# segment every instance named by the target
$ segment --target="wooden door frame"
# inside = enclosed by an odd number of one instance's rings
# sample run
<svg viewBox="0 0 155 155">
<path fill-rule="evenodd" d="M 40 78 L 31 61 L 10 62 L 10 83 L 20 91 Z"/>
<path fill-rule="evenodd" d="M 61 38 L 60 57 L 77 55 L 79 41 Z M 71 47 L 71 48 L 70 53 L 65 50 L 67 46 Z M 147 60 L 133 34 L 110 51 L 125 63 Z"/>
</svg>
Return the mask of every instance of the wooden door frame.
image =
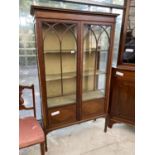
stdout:
<svg viewBox="0 0 155 155">
<path fill-rule="evenodd" d="M 127 28 L 128 20 L 129 13 L 131 0 L 127 0 L 123 3 L 125 3 L 124 6 L 125 6 L 123 14 L 121 29 L 120 39 L 119 44 L 119 48 L 118 57 L 117 66 L 123 66 L 121 65 L 126 66 L 132 68 L 136 67 L 135 66 L 135 64 L 127 63 L 123 63 L 123 57 L 125 45 L 126 37 Z"/>
<path fill-rule="evenodd" d="M 81 48 L 80 45 L 79 40 L 81 34 L 80 31 L 80 22 L 78 21 L 62 20 L 54 19 L 48 19 L 36 18 L 36 30 L 37 34 L 39 37 L 36 36 L 36 41 L 37 47 L 40 47 L 37 50 L 38 60 L 38 65 L 39 71 L 39 72 L 43 74 L 39 74 L 40 86 L 41 97 L 42 102 L 42 106 L 43 120 L 44 128 L 47 129 L 49 125 L 49 120 L 47 115 L 48 113 L 48 108 L 49 110 L 47 103 L 47 96 L 45 74 L 45 63 L 43 49 L 43 44 L 42 37 L 43 39 L 42 28 L 42 23 L 46 21 L 46 22 L 50 22 L 67 23 L 73 23 L 77 24 L 77 51 L 81 51 L 80 48 Z M 81 113 L 80 112 L 81 107 L 80 104 L 81 102 L 78 97 L 80 92 L 78 88 L 79 85 L 80 87 L 80 71 L 78 66 L 80 66 L 80 58 L 81 52 L 77 52 L 76 63 L 77 61 L 76 72 L 76 92 L 76 119 L 79 120 L 80 120 Z M 43 64 L 41 65 L 39 65 L 39 64 Z"/>
<path fill-rule="evenodd" d="M 114 45 L 115 29 L 115 23 L 103 22 L 85 21 L 81 21 L 82 34 L 84 34 L 83 31 L 84 24 L 101 25 L 106 25 L 111 26 L 110 40 L 109 47 L 107 62 L 107 69 L 106 69 L 107 71 L 106 80 L 105 93 L 104 102 L 105 100 L 104 104 L 105 104 L 104 106 L 103 113 L 106 114 L 108 113 L 108 107 L 109 99 L 110 85 L 111 75 L 112 67 L 112 63 L 113 49 Z M 82 43 L 81 46 L 82 44 L 81 51 L 81 65 L 82 63 L 80 71 L 81 73 L 81 78 L 82 78 L 83 68 L 83 51 L 84 53 L 83 48 L 83 35 L 81 35 L 82 39 L 81 37 L 82 42 L 80 43 Z M 82 96 L 82 79 L 81 80 L 81 85 L 80 83 L 81 87 L 81 93 L 80 95 Z M 82 108 L 82 97 L 81 98 L 81 108 Z M 82 113 L 82 109 L 81 109 L 81 113 Z"/>
</svg>

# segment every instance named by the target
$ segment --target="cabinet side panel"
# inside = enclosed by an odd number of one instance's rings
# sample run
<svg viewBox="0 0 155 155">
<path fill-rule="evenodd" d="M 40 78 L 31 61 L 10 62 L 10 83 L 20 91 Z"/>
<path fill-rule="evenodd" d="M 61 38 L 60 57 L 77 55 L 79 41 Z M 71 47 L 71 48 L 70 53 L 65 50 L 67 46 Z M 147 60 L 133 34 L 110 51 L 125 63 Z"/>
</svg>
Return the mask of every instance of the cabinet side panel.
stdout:
<svg viewBox="0 0 155 155">
<path fill-rule="evenodd" d="M 124 120 L 124 122 L 134 122 L 131 124 L 134 124 L 135 120 L 135 87 L 134 72 L 129 71 L 125 71 L 119 70 L 115 69 L 117 70 L 113 70 L 112 81 L 111 93 L 110 98 L 110 108 L 109 113 L 111 118 L 116 118 Z M 121 73 L 123 74 L 118 75 L 116 74 Z"/>
<path fill-rule="evenodd" d="M 41 105 L 42 109 L 43 121 L 44 128 L 46 129 L 48 121 L 47 118 L 47 108 L 46 95 L 46 91 L 45 76 L 44 77 L 45 73 L 44 60 L 42 51 L 43 47 L 42 42 L 42 35 L 41 26 L 41 22 L 40 20 L 36 18 L 35 30 L 36 38 L 37 55 L 38 66 L 39 78 L 39 79 L 41 99 Z"/>
</svg>

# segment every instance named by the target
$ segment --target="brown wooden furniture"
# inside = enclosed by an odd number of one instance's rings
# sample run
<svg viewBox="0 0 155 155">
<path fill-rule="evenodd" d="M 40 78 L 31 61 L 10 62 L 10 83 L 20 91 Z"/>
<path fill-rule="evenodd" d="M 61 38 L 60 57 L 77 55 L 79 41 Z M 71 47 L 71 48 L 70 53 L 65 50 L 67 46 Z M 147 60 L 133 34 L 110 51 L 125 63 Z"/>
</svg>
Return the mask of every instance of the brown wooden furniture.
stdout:
<svg viewBox="0 0 155 155">
<path fill-rule="evenodd" d="M 34 89 L 34 85 L 28 86 L 21 86 L 20 84 L 19 89 L 19 110 L 33 110 L 34 113 L 34 117 L 28 117 L 20 118 L 19 121 L 19 147 L 20 149 L 23 148 L 38 144 L 40 144 L 41 151 L 41 155 L 44 155 L 45 153 L 45 148 L 44 150 L 45 145 L 44 144 L 45 138 L 44 133 L 40 125 L 36 119 L 35 102 Z M 22 92 L 24 89 L 28 89 L 32 90 L 33 103 L 33 107 L 26 107 L 24 104 L 24 100 L 22 96 Z"/>
<path fill-rule="evenodd" d="M 135 72 L 134 57 L 128 61 L 125 61 L 124 56 L 125 52 L 135 53 L 134 48 L 135 50 L 134 44 L 127 46 L 127 41 L 131 42 L 133 43 L 135 38 L 134 35 L 134 0 L 129 0 L 125 1 L 125 6 L 126 8 L 124 12 L 122 26 L 119 51 L 118 62 L 118 66 L 112 69 L 112 73 L 110 91 L 110 96 L 108 108 L 108 111 L 106 119 L 105 127 L 105 131 L 107 131 L 107 127 L 111 128 L 114 123 L 126 123 L 133 126 L 135 125 Z M 129 33 L 133 35 L 131 38 L 127 38 L 129 37 L 127 36 Z M 132 20 L 132 25 L 131 22 L 131 18 Z M 131 17 L 132 14 L 132 19 Z"/>
<path fill-rule="evenodd" d="M 134 69 L 135 59 L 135 0 L 126 0 L 124 5 L 126 9 L 124 10 L 123 17 L 121 32 L 120 41 L 119 51 L 118 60 L 118 65 L 122 65 L 128 67 L 132 66 Z M 128 60 L 127 58 L 128 56 Z"/>
<path fill-rule="evenodd" d="M 50 131 L 77 123 L 105 116 L 107 109 L 107 105 L 109 97 L 110 80 L 113 45 L 115 25 L 115 19 L 118 14 L 92 12 L 58 9 L 48 7 L 32 6 L 31 9 L 31 13 L 35 18 L 35 25 L 37 48 L 40 88 L 42 100 L 42 108 L 43 120 L 46 134 Z"/>
<path fill-rule="evenodd" d="M 114 123 L 126 123 L 130 125 L 134 125 L 135 123 L 135 72 L 132 70 L 127 69 L 123 68 L 113 68 L 112 71 L 111 87 L 110 92 L 110 97 L 109 104 L 108 115 L 106 120 L 105 131 L 107 130 L 107 126 L 111 128 Z"/>
</svg>

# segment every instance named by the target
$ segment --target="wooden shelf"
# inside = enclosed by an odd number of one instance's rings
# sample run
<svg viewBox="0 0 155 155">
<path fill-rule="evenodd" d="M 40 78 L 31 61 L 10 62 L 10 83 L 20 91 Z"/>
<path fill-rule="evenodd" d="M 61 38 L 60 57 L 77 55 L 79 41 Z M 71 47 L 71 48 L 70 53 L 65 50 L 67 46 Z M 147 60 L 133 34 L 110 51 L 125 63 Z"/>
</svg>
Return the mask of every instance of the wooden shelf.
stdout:
<svg viewBox="0 0 155 155">
<path fill-rule="evenodd" d="M 46 75 L 46 82 L 52 81 L 59 80 L 61 79 L 61 74 L 52 74 L 50 75 Z M 62 79 L 64 79 L 76 78 L 76 72 L 66 72 L 68 73 L 63 73 L 62 75 Z M 94 75 L 94 71 L 93 70 L 89 70 L 84 72 L 83 73 L 83 77 L 92 76 Z M 100 71 L 98 71 L 97 70 L 96 75 L 106 74 L 107 73 Z"/>
<path fill-rule="evenodd" d="M 91 50 L 87 49 L 83 52 L 86 53 L 92 53 L 97 51 L 93 49 L 94 50 L 89 49 Z M 108 50 L 99 50 L 98 48 L 97 52 L 102 53 L 108 53 Z"/>
<path fill-rule="evenodd" d="M 88 91 L 83 93 L 82 98 L 83 101 L 95 99 L 102 98 L 104 97 L 105 91 L 103 90 L 97 90 L 93 91 Z"/>
<path fill-rule="evenodd" d="M 77 51 L 73 49 L 64 49 L 66 50 L 62 50 L 62 54 L 73 54 L 77 53 Z M 44 54 L 60 54 L 60 50 L 44 50 Z M 96 52 L 96 50 L 93 50 L 89 49 L 91 50 L 87 49 L 83 52 L 85 53 L 89 53 L 87 54 L 92 53 Z M 97 50 L 97 52 L 104 53 L 108 53 L 108 50 Z"/>
<path fill-rule="evenodd" d="M 83 76 L 90 76 L 94 75 L 94 70 L 88 70 L 83 72 Z M 96 71 L 96 75 L 107 74 L 105 72 L 101 71 Z"/>
<path fill-rule="evenodd" d="M 56 107 L 65 105 L 72 104 L 76 103 L 76 95 L 74 94 L 70 94 L 72 95 L 68 95 L 57 97 L 48 97 L 47 99 L 47 103 L 49 108 L 52 107 Z M 95 99 L 102 98 L 104 97 L 104 92 L 105 94 L 104 90 L 98 90 L 94 91 L 90 91 L 84 92 L 82 98 L 83 96 L 83 101 Z"/>
<path fill-rule="evenodd" d="M 53 107 L 66 105 L 76 103 L 76 96 L 72 94 L 72 95 L 63 96 L 51 98 L 47 98 L 47 101 L 48 107 Z"/>
<path fill-rule="evenodd" d="M 61 79 L 61 74 L 52 74 L 50 75 L 46 75 L 46 81 L 50 81 L 59 80 Z M 76 72 L 70 72 L 66 73 L 63 73 L 62 75 L 62 79 L 76 78 L 74 77 L 76 77 Z"/>
<path fill-rule="evenodd" d="M 63 51 L 62 49 L 62 54 L 75 54 L 76 52 L 76 50 L 74 49 L 64 49 Z M 60 54 L 60 50 L 44 50 L 44 54 Z"/>
</svg>

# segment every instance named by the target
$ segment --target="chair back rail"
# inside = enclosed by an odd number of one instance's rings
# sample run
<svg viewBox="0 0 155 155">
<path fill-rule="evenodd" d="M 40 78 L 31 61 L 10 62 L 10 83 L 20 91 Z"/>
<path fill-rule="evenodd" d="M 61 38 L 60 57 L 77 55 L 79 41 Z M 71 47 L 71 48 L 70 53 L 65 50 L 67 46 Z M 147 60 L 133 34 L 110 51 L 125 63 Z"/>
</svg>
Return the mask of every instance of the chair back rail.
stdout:
<svg viewBox="0 0 155 155">
<path fill-rule="evenodd" d="M 34 85 L 33 84 L 29 86 L 19 85 L 19 110 L 33 110 L 34 116 L 36 119 L 36 109 L 35 100 L 35 96 Z M 23 90 L 25 89 L 30 89 L 32 91 L 32 95 L 33 105 L 32 107 L 26 107 L 24 104 L 24 100 L 22 96 L 23 94 Z"/>
</svg>

